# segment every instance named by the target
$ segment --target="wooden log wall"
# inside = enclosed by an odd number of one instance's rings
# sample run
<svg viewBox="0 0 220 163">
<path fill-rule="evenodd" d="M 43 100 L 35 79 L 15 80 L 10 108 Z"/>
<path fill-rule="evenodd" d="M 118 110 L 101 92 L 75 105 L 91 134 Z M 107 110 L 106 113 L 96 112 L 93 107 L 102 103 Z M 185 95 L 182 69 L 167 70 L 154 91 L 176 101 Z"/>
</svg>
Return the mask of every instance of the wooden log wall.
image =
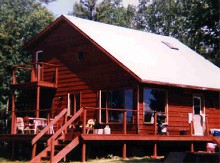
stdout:
<svg viewBox="0 0 220 163">
<path fill-rule="evenodd" d="M 66 22 L 62 22 L 55 27 L 36 44 L 33 51 L 43 50 L 44 55 L 43 57 L 43 61 L 58 65 L 58 87 L 53 100 L 53 108 L 56 109 L 67 107 L 67 93 L 81 92 L 81 107 L 98 107 L 98 98 L 97 93 L 100 89 L 105 90 L 123 88 L 133 88 L 135 91 L 140 83 L 132 76 L 121 67 L 110 59 L 101 49 L 93 44 L 78 31 L 76 30 Z M 179 134 L 180 130 L 185 129 L 189 135 L 188 113 L 193 113 L 192 102 L 193 94 L 198 92 L 198 91 L 182 88 L 180 89 L 163 86 L 163 89 L 168 89 L 168 129 L 170 134 Z M 219 115 L 220 111 L 219 106 L 219 93 L 211 93 L 211 95 L 214 99 L 207 100 L 216 102 L 204 102 L 206 113 L 209 119 L 209 128 L 220 128 L 220 120 Z M 139 118 L 139 133 L 154 135 L 154 124 L 144 124 L 143 119 L 143 89 L 140 85 L 140 96 L 139 107 L 140 111 Z M 211 96 L 204 91 L 199 91 L 200 94 L 204 94 L 205 99 Z M 94 117 L 95 112 L 88 112 L 87 116 Z M 63 97 L 63 101 L 58 101 L 58 97 Z"/>
<path fill-rule="evenodd" d="M 126 88 L 127 87 L 136 89 L 137 85 L 137 81 L 127 72 L 119 66 L 108 57 L 98 48 L 87 39 L 81 34 L 68 24 L 64 22 L 64 23 L 59 24 L 59 28 L 55 28 L 42 40 L 39 43 L 35 48 L 34 51 L 43 50 L 43 62 L 47 62 L 53 64 L 58 65 L 58 87 L 54 99 L 53 107 L 55 110 L 58 109 L 67 107 L 68 93 L 80 92 L 82 101 L 81 102 L 81 107 L 98 107 L 98 95 L 97 97 L 98 90 Z M 88 112 L 87 115 L 94 118 L 94 112 Z M 58 97 L 63 97 L 62 101 L 58 101 Z M 50 79 L 52 77 L 45 77 L 46 79 Z M 50 75 L 52 73 L 47 73 Z"/>
<path fill-rule="evenodd" d="M 219 92 L 203 91 L 194 90 L 179 88 L 175 88 L 161 87 L 160 85 L 159 89 L 164 89 L 168 91 L 168 121 L 168 126 L 167 128 L 170 135 L 180 135 L 180 130 L 185 130 L 187 135 L 190 135 L 190 125 L 188 122 L 188 113 L 193 113 L 193 95 L 197 94 L 201 94 L 203 102 L 202 106 L 205 111 L 205 113 L 208 118 L 208 125 L 209 129 L 214 128 L 220 128 L 220 118 L 219 97 Z M 153 135 L 154 131 L 154 124 L 148 124 L 144 123 L 143 110 L 143 101 L 141 100 L 140 103 L 140 114 L 139 118 L 140 128 L 140 133 Z M 157 86 L 151 86 L 149 87 L 156 88 L 158 87 Z M 143 95 L 141 93 L 141 98 L 142 98 Z M 148 87 L 150 86 L 145 86 Z"/>
</svg>

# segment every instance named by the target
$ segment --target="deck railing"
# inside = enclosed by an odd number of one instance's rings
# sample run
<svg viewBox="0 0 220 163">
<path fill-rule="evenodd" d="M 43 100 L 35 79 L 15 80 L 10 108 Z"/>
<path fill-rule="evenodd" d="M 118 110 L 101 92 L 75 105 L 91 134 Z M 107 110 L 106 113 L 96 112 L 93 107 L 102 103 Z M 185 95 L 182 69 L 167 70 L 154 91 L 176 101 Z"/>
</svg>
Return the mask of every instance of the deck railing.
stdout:
<svg viewBox="0 0 220 163">
<path fill-rule="evenodd" d="M 138 118 L 137 118 L 140 113 L 139 114 L 138 110 L 124 109 L 106 108 L 98 108 L 90 107 L 86 107 L 84 108 L 83 117 L 83 125 L 81 126 L 86 126 L 88 118 L 87 114 L 89 113 L 87 112 L 98 112 L 99 114 L 99 116 L 103 110 L 104 113 L 105 111 L 105 121 L 101 120 L 100 116 L 99 117 L 98 119 L 94 118 L 98 124 L 99 125 L 103 126 L 102 128 L 106 125 L 112 125 L 110 126 L 119 125 L 117 126 L 121 125 L 123 127 L 119 129 L 121 130 L 123 134 L 127 134 L 129 125 L 133 125 L 136 130 L 135 133 L 138 134 L 139 123 L 140 123 Z M 144 111 L 147 112 L 153 113 L 154 120 L 152 124 L 153 125 L 154 135 L 157 135 L 157 128 L 158 130 L 157 121 L 157 116 L 158 112 L 152 111 Z M 118 119 L 118 121 L 111 120 L 111 118 L 109 118 L 110 112 L 113 114 L 115 113 L 113 112 L 121 113 L 117 115 L 119 115 L 121 119 Z M 86 132 L 86 128 L 84 127 L 82 131 L 83 134 L 87 133 Z"/>
<path fill-rule="evenodd" d="M 24 83 L 29 82 L 46 82 L 50 83 L 57 84 L 58 78 L 58 68 L 56 65 L 42 62 L 38 62 L 40 63 L 35 63 L 32 65 L 21 65 L 15 66 L 13 67 L 12 76 L 12 84 Z"/>
<path fill-rule="evenodd" d="M 148 130 L 150 127 L 150 134 L 158 135 L 158 131 L 157 116 L 158 112 L 153 112 L 153 117 L 151 123 L 148 123 L 144 124 L 138 119 L 138 115 L 143 114 L 143 110 L 141 114 L 138 110 L 122 109 L 104 108 L 86 107 L 84 108 L 83 109 L 83 113 L 79 121 L 82 127 L 82 133 L 85 134 L 87 133 L 85 127 L 89 119 L 94 119 L 96 120 L 96 124 L 101 125 L 101 129 L 104 129 L 105 126 L 108 125 L 110 126 L 113 132 L 111 133 L 128 134 L 126 133 L 133 134 L 138 134 L 144 130 L 146 128 L 140 128 L 140 126 L 148 126 Z M 13 120 L 11 119 L 7 119 L 7 126 L 5 125 L 6 119 L 7 118 L 11 117 L 12 113 L 11 111 L 7 111 L 6 115 L 2 114 L 6 118 L 2 118 L 4 126 L 0 129 L 0 133 L 6 133 L 16 134 L 16 117 L 23 117 L 27 116 L 32 117 L 36 111 L 37 110 L 22 110 L 20 111 L 15 109 L 14 114 L 15 115 Z M 39 111 L 41 116 L 39 117 L 48 119 L 52 118 L 52 112 L 57 109 L 40 109 Z M 179 133 L 180 135 L 180 131 L 185 131 L 185 134 L 190 135 L 194 135 L 193 132 L 193 126 L 190 122 L 188 126 L 184 126 L 179 128 Z M 120 118 L 117 122 L 110 118 L 109 113 L 114 114 L 116 111 Z M 209 131 L 208 118 L 206 115 L 205 127 L 205 131 L 204 135 L 209 135 Z M 102 112 L 107 114 L 105 119 L 101 119 L 101 116 L 100 116 Z M 11 125 L 13 126 L 9 126 L 10 122 L 10 121 L 15 123 Z M 172 131 L 173 132 L 173 130 L 169 130 L 169 122 L 168 125 L 168 132 Z M 176 134 L 176 130 L 175 133 L 170 133 L 172 134 L 170 135 Z M 13 129 L 12 130 L 11 133 L 9 128 Z"/>
</svg>

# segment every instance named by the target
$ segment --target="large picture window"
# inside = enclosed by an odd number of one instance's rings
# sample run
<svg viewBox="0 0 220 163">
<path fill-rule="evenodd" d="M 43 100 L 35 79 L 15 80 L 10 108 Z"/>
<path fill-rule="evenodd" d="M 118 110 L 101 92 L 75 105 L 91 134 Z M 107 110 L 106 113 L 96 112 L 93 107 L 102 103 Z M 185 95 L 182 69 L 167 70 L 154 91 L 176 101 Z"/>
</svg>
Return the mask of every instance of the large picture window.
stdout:
<svg viewBox="0 0 220 163">
<path fill-rule="evenodd" d="M 110 122 L 123 122 L 123 112 L 116 109 L 123 109 L 132 110 L 133 108 L 133 90 L 131 89 L 125 89 L 121 90 L 105 91 L 103 91 L 101 93 L 101 107 L 106 109 L 101 111 L 101 122 L 105 122 L 103 123 Z M 133 114 L 132 111 L 128 111 L 127 114 L 127 122 L 131 122 Z M 111 109 L 115 109 L 116 110 L 111 110 Z"/>
<path fill-rule="evenodd" d="M 153 89 L 148 88 L 144 88 L 143 98 L 144 110 L 144 122 L 149 123 L 154 123 L 154 112 L 165 112 L 166 104 L 166 92 L 165 90 Z"/>
</svg>

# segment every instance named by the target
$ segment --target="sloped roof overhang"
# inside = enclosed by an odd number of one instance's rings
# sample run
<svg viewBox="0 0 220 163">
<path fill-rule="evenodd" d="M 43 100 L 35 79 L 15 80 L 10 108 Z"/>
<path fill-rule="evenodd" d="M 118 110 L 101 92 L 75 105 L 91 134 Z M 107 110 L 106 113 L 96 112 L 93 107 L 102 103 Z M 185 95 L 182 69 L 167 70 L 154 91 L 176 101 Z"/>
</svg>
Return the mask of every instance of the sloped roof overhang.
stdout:
<svg viewBox="0 0 220 163">
<path fill-rule="evenodd" d="M 167 82 L 160 81 L 156 81 L 143 79 L 136 74 L 130 69 L 125 65 L 117 59 L 105 49 L 100 45 L 92 38 L 88 36 L 88 35 L 72 22 L 67 18 L 63 15 L 62 15 L 58 18 L 42 31 L 39 34 L 24 45 L 24 48 L 29 49 L 32 47 L 43 38 L 50 32 L 52 32 L 57 26 L 63 22 L 66 22 L 81 34 L 87 39 L 94 45 L 110 58 L 116 63 L 120 66 L 131 75 L 139 82 L 143 84 L 151 84 L 167 86 L 172 87 L 176 87 L 192 89 L 203 90 L 220 91 L 220 88 L 203 87 L 190 85 L 186 85 L 177 83 L 176 84 Z"/>
</svg>

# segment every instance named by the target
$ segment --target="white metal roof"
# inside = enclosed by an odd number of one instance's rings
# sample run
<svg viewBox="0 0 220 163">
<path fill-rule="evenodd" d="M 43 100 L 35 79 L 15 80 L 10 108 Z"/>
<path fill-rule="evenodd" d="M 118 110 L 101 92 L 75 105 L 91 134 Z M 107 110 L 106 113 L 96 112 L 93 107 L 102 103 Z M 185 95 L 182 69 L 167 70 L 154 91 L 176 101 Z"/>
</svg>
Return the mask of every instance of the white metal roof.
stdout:
<svg viewBox="0 0 220 163">
<path fill-rule="evenodd" d="M 76 26 L 84 33 L 126 67 L 133 73 L 139 77 L 143 82 L 147 82 L 147 81 L 186 86 L 199 87 L 206 89 L 215 89 L 220 90 L 220 69 L 216 66 L 194 51 L 176 39 L 175 38 L 159 35 L 141 31 L 125 28 L 106 24 L 65 15 L 64 15 L 68 20 Z M 177 49 L 173 49 L 168 46 L 172 46 Z"/>
</svg>

